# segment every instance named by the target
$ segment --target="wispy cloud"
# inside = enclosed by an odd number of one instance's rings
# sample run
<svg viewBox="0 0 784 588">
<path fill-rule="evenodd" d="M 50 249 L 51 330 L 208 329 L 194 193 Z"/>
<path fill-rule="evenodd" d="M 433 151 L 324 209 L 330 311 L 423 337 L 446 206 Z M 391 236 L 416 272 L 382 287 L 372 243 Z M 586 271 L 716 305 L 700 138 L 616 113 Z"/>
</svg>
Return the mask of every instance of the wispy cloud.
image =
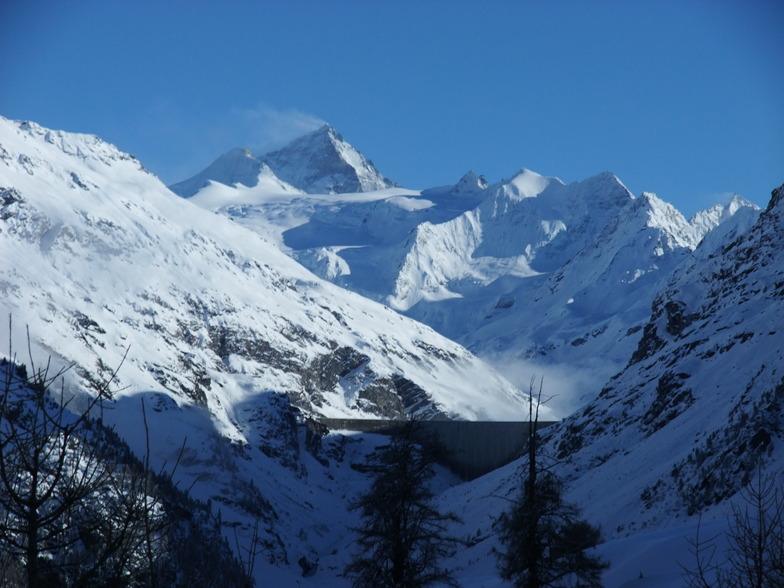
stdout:
<svg viewBox="0 0 784 588">
<path fill-rule="evenodd" d="M 540 379 L 543 381 L 542 398 L 548 408 L 559 418 L 564 418 L 591 400 L 601 389 L 612 374 L 611 370 L 585 366 L 549 364 L 544 364 L 519 358 L 512 353 L 481 358 L 526 394 L 533 379 L 537 392 Z M 527 415 L 520 415 L 520 418 L 527 418 Z"/>
<path fill-rule="evenodd" d="M 247 145 L 251 150 L 262 153 L 279 148 L 294 139 L 312 131 L 326 124 L 323 120 L 313 115 L 293 109 L 280 110 L 264 105 L 260 105 L 254 108 L 235 108 L 231 110 L 232 117 L 238 120 L 243 129 L 243 133 L 246 137 Z"/>
<path fill-rule="evenodd" d="M 245 147 L 260 155 L 283 146 L 292 140 L 316 129 L 326 123 L 320 118 L 294 109 L 280 110 L 264 105 L 248 108 L 236 107 L 195 118 L 183 105 L 171 100 L 158 98 L 148 104 L 138 117 L 136 128 L 141 141 L 149 147 L 142 153 L 137 153 L 148 168 L 170 184 L 193 176 L 222 154 L 235 147 Z"/>
</svg>

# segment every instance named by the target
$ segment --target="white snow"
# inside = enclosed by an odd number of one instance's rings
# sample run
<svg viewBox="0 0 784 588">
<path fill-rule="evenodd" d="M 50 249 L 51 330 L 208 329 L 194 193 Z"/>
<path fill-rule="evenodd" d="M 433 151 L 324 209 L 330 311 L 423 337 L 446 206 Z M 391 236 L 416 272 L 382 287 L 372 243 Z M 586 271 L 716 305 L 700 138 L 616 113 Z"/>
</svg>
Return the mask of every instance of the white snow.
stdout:
<svg viewBox="0 0 784 588">
<path fill-rule="evenodd" d="M 335 432 L 322 439 L 324 464 L 305 451 L 304 427 L 292 428 L 281 392 L 302 392 L 302 381 L 284 362 L 305 365 L 341 346 L 362 352 L 376 377 L 400 374 L 424 388 L 441 411 L 464 418 L 502 420 L 523 410 L 527 385 L 533 375 L 544 376 L 546 394 L 557 394 L 542 419 L 573 415 L 552 429 L 551 451 L 578 429 L 582 445 L 570 452 L 561 469 L 570 484 L 568 496 L 591 522 L 601 524 L 607 541 L 597 550 L 614 563 L 603 579 L 607 587 L 677 586 L 689 557 L 687 539 L 696 533 L 697 514 L 687 512 L 672 472 L 677 465 L 686 485 L 700 482 L 687 457 L 727 431 L 725 426 L 781 383 L 781 304 L 781 216 L 764 215 L 740 199 L 686 221 L 674 208 L 650 193 L 635 199 L 611 173 L 569 185 L 524 169 L 510 181 L 483 188 L 474 174 L 462 183 L 477 187 L 459 193 L 452 187 L 419 192 L 397 188 L 342 194 L 309 194 L 284 182 L 244 151 L 233 154 L 257 173 L 245 183 L 212 181 L 188 200 L 176 197 L 134 159 L 94 136 L 65 133 L 0 118 L 0 207 L 6 210 L 0 234 L 0 309 L 15 325 L 0 324 L 1 345 L 26 350 L 24 324 L 30 328 L 34 356 L 75 364 L 67 382 L 71 392 L 120 365 L 115 399 L 105 416 L 138 453 L 144 451 L 141 404 L 144 400 L 156 464 L 171 464 L 186 441 L 177 480 L 222 513 L 227 532 L 236 524 L 241 546 L 249 543 L 253 521 L 245 504 L 262 497 L 275 512 L 262 525 L 271 548 L 256 564 L 259 585 L 342 586 L 357 517 L 346 505 L 368 482 L 352 466 L 384 438 Z M 516 462 L 467 484 L 441 469 L 437 481 L 439 503 L 464 518 L 454 533 L 477 539 L 451 562 L 462 586 L 501 586 L 491 549 L 498 544 L 491 526 L 519 482 Z M 359 384 L 367 373 L 352 373 L 321 393 L 312 408 L 327 416 L 371 416 L 356 405 Z M 680 375 L 694 402 L 655 429 L 644 421 L 652 406 L 675 393 L 658 386 L 666 371 Z M 484 356 L 497 370 L 430 328 L 339 286 L 346 286 L 420 318 Z M 703 512 L 703 531 L 709 535 L 726 527 L 730 496 Z M 666 313 L 650 317 L 668 301 L 678 302 L 695 321 L 676 336 Z M 662 338 L 662 347 L 635 363 L 630 361 L 647 325 Z M 237 349 L 219 355 L 220 332 L 233 332 L 258 347 L 256 354 Z M 768 471 L 781 471 L 784 458 L 777 437 L 765 457 Z M 304 578 L 296 562 L 302 556 L 319 563 L 315 576 Z M 361 164 L 345 147 L 338 146 L 344 160 Z M 278 362 L 258 359 L 274 351 Z"/>
</svg>

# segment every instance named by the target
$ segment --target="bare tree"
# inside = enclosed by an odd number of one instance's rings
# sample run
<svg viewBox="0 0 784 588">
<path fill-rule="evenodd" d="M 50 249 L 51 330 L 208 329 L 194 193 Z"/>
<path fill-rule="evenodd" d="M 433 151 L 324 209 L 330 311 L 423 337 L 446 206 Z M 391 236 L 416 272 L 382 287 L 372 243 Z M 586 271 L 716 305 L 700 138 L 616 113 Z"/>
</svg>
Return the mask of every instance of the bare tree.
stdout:
<svg viewBox="0 0 784 588">
<path fill-rule="evenodd" d="M 721 558 L 717 554 L 720 534 L 705 539 L 700 536 L 701 529 L 699 523 L 695 538 L 689 540 L 690 548 L 695 560 L 693 567 L 684 567 L 684 578 L 689 588 L 773 588 L 784 586 L 784 498 L 773 476 L 763 477 L 760 468 L 755 482 L 744 489 L 741 494 L 742 504 L 733 504 L 729 528 L 725 535 L 728 547 Z"/>
<path fill-rule="evenodd" d="M 30 370 L 12 361 L 2 360 L 3 385 L 0 394 L 0 541 L 3 552 L 3 574 L 21 572 L 28 586 L 55 585 L 62 582 L 74 587 L 123 579 L 126 583 L 151 573 L 141 556 L 145 546 L 160 539 L 154 531 L 160 529 L 164 519 L 163 508 L 149 486 L 149 470 L 137 468 L 127 450 L 124 456 L 114 433 L 91 418 L 91 414 L 100 415 L 103 400 L 109 396 L 115 370 L 106 381 L 100 382 L 82 410 L 75 412 L 70 411 L 72 400 L 65 397 L 63 378 L 68 368 L 53 370 L 51 360 L 43 367 L 36 367 L 28 346 Z"/>
<path fill-rule="evenodd" d="M 85 499 L 108 484 L 110 474 L 103 465 L 97 444 L 83 443 L 79 433 L 88 419 L 88 414 L 102 399 L 108 388 L 102 390 L 89 402 L 86 410 L 77 416 L 70 412 L 61 387 L 58 402 L 49 394 L 52 385 L 61 378 L 65 370 L 51 371 L 50 363 L 39 369 L 30 359 L 31 373 L 3 360 L 3 387 L 0 405 L 0 507 L 4 516 L 1 531 L 5 545 L 23 558 L 29 586 L 39 586 L 51 564 L 50 552 L 64 552 L 81 540 L 73 525 L 79 526 L 81 534 L 91 532 L 80 507 Z"/>
<path fill-rule="evenodd" d="M 76 403 L 65 395 L 63 378 L 68 368 L 55 370 L 49 362 L 40 368 L 34 363 L 28 342 L 29 368 L 18 364 L 14 355 L 0 362 L 0 556 L 0 586 L 146 586 L 195 585 L 246 586 L 253 585 L 220 533 L 219 525 L 206 506 L 193 500 L 172 481 L 180 458 L 170 469 L 164 463 L 157 473 L 151 467 L 149 438 L 141 462 L 113 430 L 102 424 L 103 401 L 111 397 L 116 369 L 103 381 L 93 381 L 94 395 L 87 397 L 80 410 L 72 410 Z M 141 406 L 146 437 L 148 432 L 144 401 Z"/>
<path fill-rule="evenodd" d="M 563 500 L 564 484 L 548 464 L 544 466 L 538 437 L 539 407 L 542 401 L 543 381 L 540 379 L 538 393 L 533 378 L 529 388 L 529 424 L 525 467 L 520 492 L 508 511 L 502 514 L 496 524 L 503 550 L 497 552 L 501 576 L 521 588 L 538 588 L 546 586 L 601 586 L 601 573 L 610 565 L 587 551 L 602 541 L 599 529 L 579 517 L 579 509 Z"/>
</svg>

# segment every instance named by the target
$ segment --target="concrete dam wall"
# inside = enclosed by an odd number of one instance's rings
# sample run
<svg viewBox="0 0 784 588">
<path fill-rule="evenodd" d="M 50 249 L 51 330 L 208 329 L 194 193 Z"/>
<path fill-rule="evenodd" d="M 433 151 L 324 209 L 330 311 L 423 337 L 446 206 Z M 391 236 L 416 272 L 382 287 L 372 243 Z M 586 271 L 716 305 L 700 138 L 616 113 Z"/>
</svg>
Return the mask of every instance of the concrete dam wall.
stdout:
<svg viewBox="0 0 784 588">
<path fill-rule="evenodd" d="M 472 421 L 435 421 L 418 421 L 425 433 L 433 432 L 446 447 L 449 454 L 446 465 L 466 479 L 473 479 L 509 463 L 520 456 L 525 447 L 531 424 L 530 422 Z M 330 430 L 337 431 L 341 430 L 370 433 L 390 434 L 408 421 L 349 419 L 327 419 L 323 418 L 318 420 Z M 550 426 L 554 422 L 538 422 L 538 429 Z"/>
</svg>

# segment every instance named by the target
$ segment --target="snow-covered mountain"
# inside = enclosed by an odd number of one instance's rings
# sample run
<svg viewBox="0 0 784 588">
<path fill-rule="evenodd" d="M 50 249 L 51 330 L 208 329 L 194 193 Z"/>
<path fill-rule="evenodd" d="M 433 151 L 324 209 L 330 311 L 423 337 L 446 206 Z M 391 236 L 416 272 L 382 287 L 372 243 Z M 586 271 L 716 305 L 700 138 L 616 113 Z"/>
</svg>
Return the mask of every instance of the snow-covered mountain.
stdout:
<svg viewBox="0 0 784 588">
<path fill-rule="evenodd" d="M 352 466 L 381 440 L 372 435 L 326 434 L 308 416 L 421 416 L 500 420 L 524 411 L 526 397 L 449 335 L 528 384 L 532 375 L 544 374 L 545 394 L 566 390 L 573 398 L 554 407 L 558 415 L 570 415 L 547 430 L 547 445 L 569 483 L 569 497 L 609 540 L 601 549 L 614 563 L 605 578 L 607 586 L 670 585 L 679 576 L 677 562 L 700 514 L 715 529 L 758 463 L 771 474 L 782 471 L 784 368 L 780 331 L 784 283 L 784 187 L 778 189 L 764 213 L 740 197 L 688 219 L 654 194 L 633 195 L 608 172 L 570 184 L 526 170 L 493 185 L 472 171 L 454 185 L 415 192 L 383 184 L 369 191 L 314 194 L 263 158 L 235 149 L 192 180 L 192 198 L 177 198 L 134 158 L 93 136 L 66 133 L 0 118 L 0 307 L 14 322 L 0 326 L 3 354 L 8 340 L 24 362 L 27 324 L 35 358 L 75 364 L 66 381 L 67 392 L 78 394 L 119 369 L 112 403 L 103 417 L 141 456 L 148 424 L 153 464 L 174 463 L 185 441 L 176 480 L 221 513 L 225 535 L 242 556 L 258 538 L 256 576 L 261 585 L 341 586 L 358 514 L 346 507 L 368 478 Z M 493 523 L 520 482 L 514 463 L 467 484 L 442 469 L 435 483 L 441 505 L 463 516 L 453 533 L 471 540 L 452 563 L 466 585 L 502 586 L 495 572 Z M 306 169 L 305 148 L 287 153 L 287 167 Z M 429 322 L 440 334 L 404 314 Z"/>
<path fill-rule="evenodd" d="M 242 396 L 259 389 L 285 393 L 303 409 L 321 414 L 399 416 L 423 410 L 426 414 L 470 418 L 504 414 L 490 403 L 473 403 L 484 395 L 500 393 L 499 404 L 521 402 L 521 396 L 463 349 L 427 328 L 360 297 L 321 281 L 270 244 L 228 219 L 220 218 L 174 196 L 133 159 L 96 138 L 48 131 L 33 124 L 3 120 L 2 212 L 4 259 L 25 259 L 4 272 L 5 304 L 57 353 L 90 371 L 98 353 L 108 363 L 122 349 L 133 343 L 132 365 L 119 378 L 152 388 L 158 385 L 207 405 L 231 429 L 226 400 L 219 391 L 228 374 L 241 374 L 249 382 L 224 384 Z M 401 388 L 419 391 L 402 400 Z"/>
<path fill-rule="evenodd" d="M 217 216 L 172 193 L 134 158 L 93 136 L 47 130 L 33 123 L 0 119 L 0 240 L 3 354 L 9 356 L 8 341 L 24 362 L 27 326 L 34 360 L 74 365 L 65 378 L 66 393 L 76 394 L 115 374 L 115 402 L 105 416 L 137 451 L 143 452 L 141 400 L 148 406 L 153 452 L 158 464 L 174 463 L 184 438 L 188 439 L 178 475 L 204 500 L 219 500 L 227 529 L 239 523 L 241 542 L 251 541 L 254 515 L 262 519 L 263 541 L 270 543 L 267 561 L 284 561 L 287 551 L 313 544 L 288 532 L 310 518 L 309 527 L 317 528 L 307 496 L 314 488 L 289 489 L 306 474 L 309 459 L 319 483 L 328 484 L 333 472 L 319 460 L 301 455 L 306 434 L 300 423 L 315 415 L 358 417 L 500 419 L 525 411 L 525 396 L 468 351 L 429 328 L 376 303 L 319 279 L 267 241 L 230 219 Z M 339 442 L 334 455 L 345 453 Z"/>
<path fill-rule="evenodd" d="M 728 206 L 717 206 L 687 221 L 676 209 L 651 193 L 635 198 L 611 172 L 570 184 L 524 169 L 508 179 L 489 186 L 484 178 L 470 171 L 453 186 L 417 191 L 398 189 L 328 196 L 288 194 L 273 188 L 212 185 L 194 195 L 194 201 L 209 209 L 223 212 L 277 243 L 309 269 L 325 279 L 379 301 L 430 326 L 494 364 L 508 376 L 524 386 L 531 372 L 570 375 L 558 377 L 558 410 L 564 415 L 582 401 L 583 390 L 599 389 L 607 379 L 623 367 L 640 336 L 654 297 L 677 267 L 691 257 L 699 242 L 721 225 L 729 228 L 738 211 L 741 228 L 750 226 L 757 214 L 756 207 L 737 195 Z M 605 358 L 599 366 L 593 358 Z"/>
<path fill-rule="evenodd" d="M 221 156 L 207 168 L 192 178 L 170 186 L 171 190 L 183 197 L 190 197 L 213 181 L 231 186 L 239 184 L 249 187 L 258 186 L 261 174 L 269 181 L 274 178 L 276 188 L 285 192 L 293 189 L 316 194 L 367 192 L 395 186 L 394 182 L 382 176 L 369 160 L 343 139 L 335 129 L 327 124 L 314 131 L 293 141 L 281 149 L 257 158 L 246 148 L 236 148 Z"/>
<path fill-rule="evenodd" d="M 574 495 L 579 496 L 589 516 L 605 522 L 606 532 L 624 536 L 645 529 L 674 525 L 714 506 L 719 513 L 726 512 L 728 500 L 757 475 L 757 468 L 777 476 L 784 468 L 784 349 L 781 329 L 784 315 L 784 185 L 774 191 L 769 205 L 750 229 L 720 243 L 703 242 L 702 251 L 677 270 L 665 289 L 657 294 L 641 338 L 625 369 L 611 379 L 593 400 L 552 431 L 551 448 L 567 465 L 574 482 Z M 601 485 L 602 493 L 593 491 Z"/>
</svg>

